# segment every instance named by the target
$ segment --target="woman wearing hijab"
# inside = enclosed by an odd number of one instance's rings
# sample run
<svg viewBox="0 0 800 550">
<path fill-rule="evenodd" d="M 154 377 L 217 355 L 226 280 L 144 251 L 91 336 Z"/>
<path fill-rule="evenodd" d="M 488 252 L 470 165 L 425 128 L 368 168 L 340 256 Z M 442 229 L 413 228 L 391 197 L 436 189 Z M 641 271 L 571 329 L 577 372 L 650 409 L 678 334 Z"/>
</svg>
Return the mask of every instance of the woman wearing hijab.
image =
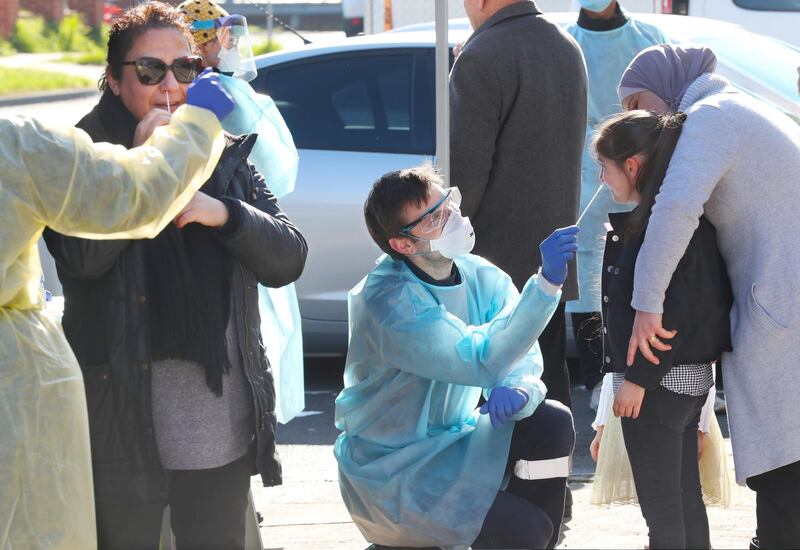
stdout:
<svg viewBox="0 0 800 550">
<path fill-rule="evenodd" d="M 706 48 L 684 48 L 662 45 L 644 50 L 633 60 L 621 79 L 619 93 L 624 109 L 644 108 L 660 112 L 684 111 L 688 117 L 656 200 L 636 266 L 632 305 L 637 312 L 627 356 L 629 366 L 638 352 L 657 366 L 659 362 L 650 345 L 660 349 L 672 334 L 662 325 L 663 297 L 670 280 L 703 214 L 716 227 L 719 246 L 733 286 L 734 301 L 731 313 L 732 351 L 723 355 L 724 378 L 737 479 L 757 492 L 757 538 L 752 544 L 762 548 L 800 548 L 800 437 L 800 419 L 794 404 L 800 383 L 800 368 L 795 354 L 800 335 L 800 241 L 796 238 L 800 228 L 800 197 L 796 189 L 800 175 L 800 126 L 770 106 L 735 90 L 726 79 L 714 73 L 716 62 L 713 52 Z"/>
</svg>

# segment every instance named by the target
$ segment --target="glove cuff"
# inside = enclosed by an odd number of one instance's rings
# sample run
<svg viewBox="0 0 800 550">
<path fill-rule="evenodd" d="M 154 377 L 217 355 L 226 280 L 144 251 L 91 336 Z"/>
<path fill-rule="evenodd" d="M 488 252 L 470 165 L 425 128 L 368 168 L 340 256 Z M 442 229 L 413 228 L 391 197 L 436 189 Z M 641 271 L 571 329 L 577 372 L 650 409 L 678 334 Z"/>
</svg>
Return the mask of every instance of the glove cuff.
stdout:
<svg viewBox="0 0 800 550">
<path fill-rule="evenodd" d="M 537 284 L 546 294 L 551 295 L 556 295 L 563 285 L 563 283 L 555 283 L 551 282 L 548 278 L 543 272 L 541 267 L 537 273 Z"/>
</svg>

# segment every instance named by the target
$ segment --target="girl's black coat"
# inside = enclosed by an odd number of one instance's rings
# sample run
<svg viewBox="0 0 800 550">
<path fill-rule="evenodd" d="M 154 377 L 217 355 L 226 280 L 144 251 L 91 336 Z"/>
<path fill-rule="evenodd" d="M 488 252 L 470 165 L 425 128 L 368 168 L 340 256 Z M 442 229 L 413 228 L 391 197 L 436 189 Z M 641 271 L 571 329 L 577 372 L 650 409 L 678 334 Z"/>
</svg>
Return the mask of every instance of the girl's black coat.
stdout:
<svg viewBox="0 0 800 550">
<path fill-rule="evenodd" d="M 730 320 L 732 292 L 725 265 L 717 247 L 715 227 L 703 216 L 674 274 L 665 295 L 662 325 L 669 330 L 677 330 L 675 337 L 669 340 L 661 339 L 672 346 L 671 351 L 661 352 L 651 347 L 660 361 L 659 365 L 651 364 L 638 350 L 632 366 L 626 368 L 626 359 L 635 313 L 631 305 L 636 260 L 644 238 L 646 228 L 634 236 L 625 238 L 625 229 L 631 213 L 609 214 L 612 229 L 607 233 L 602 272 L 602 308 L 604 339 L 603 372 L 625 372 L 625 378 L 647 389 L 656 389 L 667 372 L 676 364 L 705 363 L 718 359 L 723 351 L 731 349 Z"/>
</svg>

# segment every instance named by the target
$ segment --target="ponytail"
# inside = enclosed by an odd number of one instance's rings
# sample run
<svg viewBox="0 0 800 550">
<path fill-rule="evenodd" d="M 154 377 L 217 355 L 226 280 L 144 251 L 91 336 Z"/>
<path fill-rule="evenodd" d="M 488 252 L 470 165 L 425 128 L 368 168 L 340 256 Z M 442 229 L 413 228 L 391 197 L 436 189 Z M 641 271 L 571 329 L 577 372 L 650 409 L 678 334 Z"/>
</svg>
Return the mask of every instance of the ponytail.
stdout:
<svg viewBox="0 0 800 550">
<path fill-rule="evenodd" d="M 641 198 L 640 202 L 634 210 L 625 231 L 625 236 L 629 238 L 639 234 L 646 226 L 665 176 L 674 151 L 682 131 L 683 124 L 686 119 L 685 113 L 677 112 L 660 116 L 657 124 L 658 136 L 651 152 L 643 163 L 636 180 L 636 186 Z"/>
</svg>

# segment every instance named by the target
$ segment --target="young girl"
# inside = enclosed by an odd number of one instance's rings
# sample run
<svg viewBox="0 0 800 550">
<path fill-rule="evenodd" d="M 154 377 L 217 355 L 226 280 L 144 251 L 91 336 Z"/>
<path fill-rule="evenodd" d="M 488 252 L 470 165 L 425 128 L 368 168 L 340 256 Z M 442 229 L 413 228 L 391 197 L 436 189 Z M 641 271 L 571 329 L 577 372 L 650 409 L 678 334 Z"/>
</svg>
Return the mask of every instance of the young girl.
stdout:
<svg viewBox="0 0 800 550">
<path fill-rule="evenodd" d="M 729 315 L 732 299 L 725 267 L 717 247 L 715 228 L 703 216 L 666 290 L 663 312 L 663 331 L 648 338 L 658 360 L 656 366 L 637 352 L 628 365 L 627 350 L 635 313 L 630 306 L 637 255 L 643 241 L 649 217 L 685 120 L 684 113 L 660 115 L 644 111 L 633 111 L 611 117 L 600 126 L 595 137 L 594 148 L 601 166 L 601 180 L 610 188 L 616 202 L 637 204 L 632 213 L 610 214 L 611 229 L 607 234 L 602 277 L 602 308 L 604 339 L 604 371 L 615 373 L 614 415 L 622 418 L 622 431 L 642 513 L 649 527 L 649 548 L 710 548 L 707 517 L 701 491 L 698 464 L 698 428 L 701 409 L 713 384 L 712 364 L 730 345 Z"/>
</svg>

